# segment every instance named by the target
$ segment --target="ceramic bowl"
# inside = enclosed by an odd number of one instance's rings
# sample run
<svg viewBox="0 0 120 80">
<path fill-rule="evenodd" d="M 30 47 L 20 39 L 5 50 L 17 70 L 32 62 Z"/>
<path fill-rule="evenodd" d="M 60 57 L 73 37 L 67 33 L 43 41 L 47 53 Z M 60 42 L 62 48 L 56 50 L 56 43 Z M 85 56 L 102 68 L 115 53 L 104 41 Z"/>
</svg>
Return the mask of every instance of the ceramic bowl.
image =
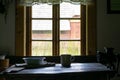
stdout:
<svg viewBox="0 0 120 80">
<path fill-rule="evenodd" d="M 38 65 L 46 63 L 45 62 L 45 57 L 41 57 L 37 58 L 27 57 L 29 58 L 23 58 L 24 62 L 28 65 Z"/>
</svg>

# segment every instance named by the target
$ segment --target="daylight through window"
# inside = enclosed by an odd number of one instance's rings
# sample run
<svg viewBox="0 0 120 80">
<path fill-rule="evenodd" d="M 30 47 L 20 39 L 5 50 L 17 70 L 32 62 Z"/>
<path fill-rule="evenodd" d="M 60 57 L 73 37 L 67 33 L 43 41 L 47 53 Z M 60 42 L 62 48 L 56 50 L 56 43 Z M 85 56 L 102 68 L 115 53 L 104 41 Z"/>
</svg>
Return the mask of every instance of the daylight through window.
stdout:
<svg viewBox="0 0 120 80">
<path fill-rule="evenodd" d="M 45 4 L 37 5 L 32 6 L 32 56 L 47 56 L 58 55 L 67 53 L 73 55 L 80 55 L 81 53 L 81 19 L 80 5 L 76 5 L 68 3 L 62 3 L 59 5 L 49 5 Z"/>
</svg>

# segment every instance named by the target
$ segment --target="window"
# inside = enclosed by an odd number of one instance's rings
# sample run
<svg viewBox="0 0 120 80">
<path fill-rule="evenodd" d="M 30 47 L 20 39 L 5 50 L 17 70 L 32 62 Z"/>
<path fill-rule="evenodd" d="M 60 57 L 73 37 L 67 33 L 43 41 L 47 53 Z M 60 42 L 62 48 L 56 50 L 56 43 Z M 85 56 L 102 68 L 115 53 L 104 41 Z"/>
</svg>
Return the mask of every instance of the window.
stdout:
<svg viewBox="0 0 120 80">
<path fill-rule="evenodd" d="M 77 55 L 95 55 L 96 51 L 96 18 L 95 3 L 92 5 L 75 5 L 68 3 L 63 3 L 59 5 L 49 5 L 45 4 L 41 5 L 35 5 L 31 7 L 20 6 L 16 5 L 16 48 L 16 55 L 20 56 L 22 55 L 23 56 L 27 55 L 28 56 L 57 56 L 61 54 L 68 53 L 76 56 Z"/>
<path fill-rule="evenodd" d="M 32 6 L 32 40 L 32 56 L 47 56 L 58 55 L 62 54 L 67 53 L 74 55 L 80 55 L 81 51 L 80 49 L 81 37 L 80 33 L 81 29 L 81 26 L 80 21 L 81 23 L 80 14 L 80 5 L 76 5 L 69 3 L 62 3 L 59 5 L 50 5 L 46 4 L 36 5 Z"/>
</svg>

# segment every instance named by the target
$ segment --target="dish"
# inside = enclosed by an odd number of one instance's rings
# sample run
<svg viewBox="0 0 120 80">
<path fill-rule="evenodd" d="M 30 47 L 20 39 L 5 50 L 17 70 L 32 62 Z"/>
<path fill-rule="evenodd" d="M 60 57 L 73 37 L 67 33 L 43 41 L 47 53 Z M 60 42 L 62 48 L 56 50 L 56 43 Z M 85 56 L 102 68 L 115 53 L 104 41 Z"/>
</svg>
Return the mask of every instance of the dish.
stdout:
<svg viewBox="0 0 120 80">
<path fill-rule="evenodd" d="M 16 67 L 23 67 L 27 69 L 37 68 L 46 67 L 55 66 L 55 63 L 51 62 L 47 62 L 43 64 L 41 64 L 37 65 L 39 64 L 35 65 L 29 65 L 25 63 L 19 64 L 15 64 Z"/>
<path fill-rule="evenodd" d="M 24 62 L 28 65 L 38 65 L 45 64 L 46 63 L 45 58 L 46 57 L 33 58 L 35 57 L 25 57 L 27 58 L 23 58 Z"/>
</svg>

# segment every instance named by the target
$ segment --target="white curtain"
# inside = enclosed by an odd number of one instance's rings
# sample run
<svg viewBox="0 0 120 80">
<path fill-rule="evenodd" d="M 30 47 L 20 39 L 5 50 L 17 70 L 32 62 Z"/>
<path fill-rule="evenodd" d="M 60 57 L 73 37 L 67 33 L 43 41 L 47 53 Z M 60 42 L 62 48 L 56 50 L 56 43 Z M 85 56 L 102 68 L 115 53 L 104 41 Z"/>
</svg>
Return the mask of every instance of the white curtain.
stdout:
<svg viewBox="0 0 120 80">
<path fill-rule="evenodd" d="M 85 4 L 90 4 L 94 1 L 92 0 L 20 0 L 19 4 L 20 2 L 20 5 L 29 6 L 31 6 L 37 4 L 49 4 L 50 5 L 59 4 L 63 2 L 68 2 L 74 4 L 82 4 L 87 5 Z"/>
</svg>

